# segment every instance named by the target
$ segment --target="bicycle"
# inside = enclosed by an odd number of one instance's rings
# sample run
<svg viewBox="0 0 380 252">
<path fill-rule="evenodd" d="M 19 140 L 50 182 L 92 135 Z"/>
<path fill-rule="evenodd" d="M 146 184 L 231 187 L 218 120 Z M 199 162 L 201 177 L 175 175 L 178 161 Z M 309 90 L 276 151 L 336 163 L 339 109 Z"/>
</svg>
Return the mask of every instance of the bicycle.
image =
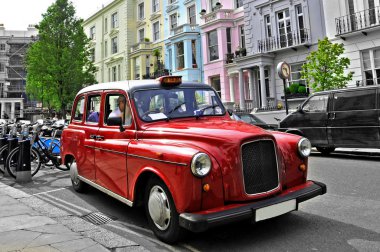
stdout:
<svg viewBox="0 0 380 252">
<path fill-rule="evenodd" d="M 6 139 L 6 141 L 11 140 L 9 139 L 17 138 L 17 126 L 14 122 L 14 124 L 2 124 L 0 128 L 1 132 L 0 133 L 0 137 Z M 8 144 L 6 144 L 0 148 L 0 172 L 4 173 L 6 168 L 5 167 L 6 159 L 8 155 Z M 8 129 L 9 125 L 10 127 L 9 132 Z"/>
<path fill-rule="evenodd" d="M 42 163 L 46 166 L 53 166 L 58 169 L 64 171 L 68 171 L 69 167 L 65 166 L 61 166 L 60 158 L 59 154 L 53 152 L 59 147 L 60 143 L 57 137 L 62 129 L 63 129 L 64 125 L 59 125 L 54 128 L 53 133 L 53 137 L 50 141 L 50 145 L 45 144 L 47 140 L 43 141 L 40 137 L 41 131 L 41 127 L 37 127 L 33 134 L 31 146 L 31 175 L 34 176 L 39 170 Z M 10 152 L 6 160 L 6 167 L 10 175 L 15 178 L 16 176 L 16 168 L 17 168 L 19 152 L 20 148 L 16 147 L 15 149 Z"/>
</svg>

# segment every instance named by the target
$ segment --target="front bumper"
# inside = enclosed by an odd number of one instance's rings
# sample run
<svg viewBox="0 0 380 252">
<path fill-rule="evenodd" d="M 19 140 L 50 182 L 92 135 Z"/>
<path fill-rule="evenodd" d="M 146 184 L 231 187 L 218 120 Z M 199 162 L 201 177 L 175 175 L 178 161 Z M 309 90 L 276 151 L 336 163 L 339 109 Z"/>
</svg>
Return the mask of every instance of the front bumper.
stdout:
<svg viewBox="0 0 380 252">
<path fill-rule="evenodd" d="M 326 193 L 326 185 L 316 181 L 311 181 L 311 185 L 299 190 L 293 191 L 283 195 L 283 194 L 270 198 L 229 209 L 206 214 L 188 213 L 182 213 L 179 217 L 179 223 L 181 227 L 194 232 L 201 232 L 213 227 L 243 220 L 250 219 L 255 222 L 256 211 L 262 208 L 282 203 L 291 200 L 296 200 L 296 209 L 298 209 L 298 204 L 312 198 Z"/>
</svg>

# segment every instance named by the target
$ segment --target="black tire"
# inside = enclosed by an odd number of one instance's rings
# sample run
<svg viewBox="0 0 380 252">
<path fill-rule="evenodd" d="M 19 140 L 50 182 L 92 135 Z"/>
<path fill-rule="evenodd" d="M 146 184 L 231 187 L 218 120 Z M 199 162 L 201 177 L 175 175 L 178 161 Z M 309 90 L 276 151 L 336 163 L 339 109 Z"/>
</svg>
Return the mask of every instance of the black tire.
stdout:
<svg viewBox="0 0 380 252">
<path fill-rule="evenodd" d="M 8 172 L 12 177 L 16 178 L 16 169 L 18 161 L 19 153 L 19 147 L 17 147 L 11 151 L 7 157 L 6 161 L 5 166 L 8 171 Z M 33 148 L 32 148 L 30 153 L 31 167 L 31 176 L 34 176 L 39 170 L 41 166 L 41 159 L 39 153 Z"/>
<path fill-rule="evenodd" d="M 171 244 L 178 242 L 182 237 L 185 233 L 185 230 L 179 226 L 179 215 L 177 211 L 173 200 L 170 192 L 167 187 L 162 181 L 157 178 L 153 178 L 148 181 L 145 192 L 144 201 L 145 211 L 147 216 L 148 222 L 155 235 L 162 241 Z"/>
<path fill-rule="evenodd" d="M 7 144 L 3 146 L 0 149 L 0 172 L 4 173 L 6 168 L 5 169 L 6 158 L 8 154 L 7 155 L 8 150 L 8 146 Z"/>
<path fill-rule="evenodd" d="M 72 160 L 71 162 L 67 164 L 67 166 L 70 170 L 70 174 L 72 185 L 74 190 L 79 193 L 83 193 L 86 192 L 88 185 L 79 179 L 77 169 L 77 165 L 75 160 Z"/>
<path fill-rule="evenodd" d="M 332 152 L 336 149 L 333 147 L 316 147 L 317 150 L 323 154 L 321 155 L 328 155 L 332 153 L 330 152 Z"/>
</svg>

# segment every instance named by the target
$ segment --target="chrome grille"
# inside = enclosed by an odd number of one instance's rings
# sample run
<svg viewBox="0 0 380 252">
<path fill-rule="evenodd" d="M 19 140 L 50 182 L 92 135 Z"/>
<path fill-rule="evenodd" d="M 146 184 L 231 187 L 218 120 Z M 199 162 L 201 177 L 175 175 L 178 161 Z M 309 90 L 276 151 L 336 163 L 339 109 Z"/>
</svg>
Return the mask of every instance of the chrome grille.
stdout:
<svg viewBox="0 0 380 252">
<path fill-rule="evenodd" d="M 247 143 L 242 146 L 242 155 L 243 173 L 245 192 L 248 194 L 256 194 L 266 192 L 275 189 L 278 185 L 279 181 L 277 165 L 277 161 L 275 147 L 274 142 L 270 140 L 261 140 Z"/>
</svg>

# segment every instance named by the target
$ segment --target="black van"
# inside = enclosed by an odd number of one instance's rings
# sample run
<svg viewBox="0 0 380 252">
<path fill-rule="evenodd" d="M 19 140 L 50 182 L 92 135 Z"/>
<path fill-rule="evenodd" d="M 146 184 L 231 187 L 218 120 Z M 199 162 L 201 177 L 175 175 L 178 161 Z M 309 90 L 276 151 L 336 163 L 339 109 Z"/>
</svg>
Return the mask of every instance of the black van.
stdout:
<svg viewBox="0 0 380 252">
<path fill-rule="evenodd" d="M 290 114 L 279 123 L 279 130 L 307 137 L 311 142 L 311 144 L 324 154 L 329 154 L 338 147 L 355 148 L 380 148 L 380 86 L 368 86 L 362 87 L 336 90 L 332 90 L 315 93 L 311 96 L 300 106 L 296 112 Z"/>
</svg>

